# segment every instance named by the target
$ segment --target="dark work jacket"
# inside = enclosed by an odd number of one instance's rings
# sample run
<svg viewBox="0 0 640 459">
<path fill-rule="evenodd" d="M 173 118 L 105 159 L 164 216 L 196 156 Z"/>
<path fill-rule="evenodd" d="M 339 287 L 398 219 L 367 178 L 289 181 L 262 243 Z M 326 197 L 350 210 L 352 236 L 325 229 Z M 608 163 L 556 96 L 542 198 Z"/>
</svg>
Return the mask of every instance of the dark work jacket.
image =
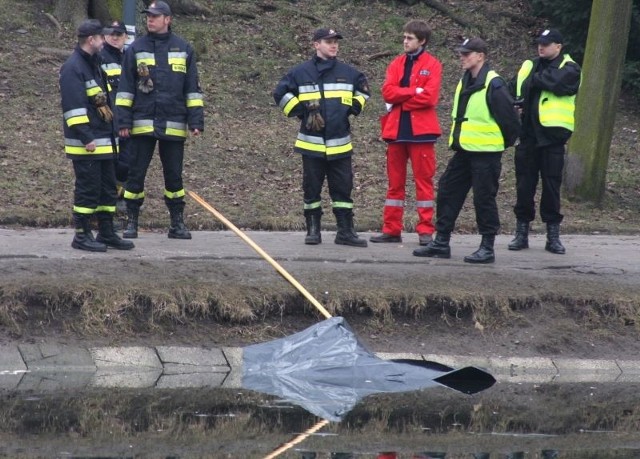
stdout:
<svg viewBox="0 0 640 459">
<path fill-rule="evenodd" d="M 549 60 L 538 58 L 532 59 L 533 67 L 529 76 L 522 84 L 522 98 L 515 103 L 523 109 L 521 118 L 522 126 L 520 136 L 521 144 L 542 147 L 550 145 L 565 144 L 573 132 L 561 127 L 544 127 L 540 124 L 538 107 L 542 90 L 547 90 L 559 96 L 569 96 L 577 94 L 581 79 L 581 69 L 579 65 L 573 62 L 567 62 L 562 68 L 558 68 L 565 55 L 561 52 L 554 60 Z M 515 97 L 516 93 L 517 75 L 510 83 L 511 94 Z"/>
<path fill-rule="evenodd" d="M 107 97 L 107 103 L 113 110 L 113 105 L 108 95 L 107 86 L 103 73 L 99 65 L 98 55 L 89 55 L 77 45 L 73 52 L 60 69 L 59 84 L 63 117 L 63 128 L 65 140 L 65 151 L 70 159 L 76 160 L 87 159 L 91 160 L 102 159 L 113 159 L 117 148 L 115 123 L 104 121 L 99 114 L 95 102 L 96 93 L 104 92 Z M 96 150 L 92 152 L 87 152 L 84 146 L 92 141 L 96 142 Z"/>
<path fill-rule="evenodd" d="M 110 90 L 111 99 L 115 102 L 115 98 L 119 85 L 119 83 L 123 58 L 123 52 L 117 48 L 116 48 L 105 42 L 103 49 L 99 54 L 102 69 L 106 75 L 106 79 Z"/>
<path fill-rule="evenodd" d="M 299 117 L 301 122 L 294 150 L 304 155 L 331 160 L 350 156 L 352 152 L 349 115 L 360 115 L 370 95 L 367 79 L 362 72 L 336 59 L 323 59 L 316 56 L 294 67 L 280 80 L 273 92 L 274 100 L 288 117 Z M 310 131 L 306 128 L 307 114 L 306 101 L 320 99 L 320 112 L 325 122 L 325 129 L 321 132 Z M 345 96 L 340 96 L 342 90 Z"/>
<path fill-rule="evenodd" d="M 508 84 L 500 77 L 495 77 L 490 83 L 487 93 L 487 98 L 486 102 L 490 113 L 498 125 L 502 134 L 505 144 L 505 148 L 513 146 L 518 137 L 520 129 L 520 125 L 517 114 L 514 108 L 514 101 L 509 92 Z M 456 116 L 460 119 L 464 117 L 469 99 L 472 94 L 480 90 L 484 89 L 487 76 L 487 73 L 491 70 L 489 64 L 485 63 L 475 79 L 473 79 L 470 72 L 466 71 L 462 78 L 462 87 Z M 458 142 L 459 138 L 460 123 L 456 123 L 456 131 L 453 132 L 453 141 L 451 148 L 456 151 L 463 151 Z"/>
<path fill-rule="evenodd" d="M 146 135 L 163 140 L 185 141 L 189 130 L 197 129 L 201 132 L 204 128 L 203 98 L 199 85 L 195 54 L 191 46 L 184 40 L 171 32 L 164 34 L 149 33 L 135 40 L 125 51 L 120 81 L 116 101 L 119 129 L 127 128 L 131 130 L 131 136 Z M 147 64 L 154 89 L 148 93 L 142 92 L 138 86 L 138 67 L 141 62 Z"/>
</svg>

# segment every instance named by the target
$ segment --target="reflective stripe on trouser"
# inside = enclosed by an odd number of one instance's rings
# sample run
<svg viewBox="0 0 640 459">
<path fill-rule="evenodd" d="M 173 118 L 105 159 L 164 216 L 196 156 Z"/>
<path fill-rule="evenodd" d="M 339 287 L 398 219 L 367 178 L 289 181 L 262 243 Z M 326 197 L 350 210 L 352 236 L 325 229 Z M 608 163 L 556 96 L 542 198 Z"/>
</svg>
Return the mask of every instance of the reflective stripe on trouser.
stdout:
<svg viewBox="0 0 640 459">
<path fill-rule="evenodd" d="M 72 160 L 75 176 L 74 199 L 73 212 L 86 215 L 89 215 L 99 211 L 104 212 L 115 212 L 116 208 L 116 191 L 115 168 L 113 159 L 92 160 L 86 159 Z"/>
<path fill-rule="evenodd" d="M 495 235 L 499 231 L 500 223 L 496 200 L 499 184 L 502 152 L 456 152 L 450 160 L 438 183 L 436 228 L 438 233 L 448 234 L 454 230 L 455 224 L 469 191 L 473 188 L 473 201 L 478 232 L 484 235 Z"/>
<path fill-rule="evenodd" d="M 129 166 L 129 171 L 125 188 L 124 198 L 128 203 L 141 206 L 145 199 L 144 188 L 145 179 L 157 142 L 163 172 L 165 188 L 164 198 L 167 207 L 184 207 L 184 192 L 182 178 L 182 171 L 184 151 L 184 141 L 173 141 L 159 140 L 149 136 L 132 136 L 130 142 L 131 156 Z"/>
<path fill-rule="evenodd" d="M 406 190 L 407 162 L 411 160 L 416 192 L 416 204 L 418 216 L 418 222 L 415 229 L 418 234 L 433 234 L 434 230 L 433 220 L 434 208 L 434 199 L 433 178 L 436 167 L 434 143 L 390 143 L 387 149 L 387 168 L 388 186 L 383 214 L 383 226 L 382 231 L 387 234 L 400 235 L 403 228 L 404 205 Z"/>
<path fill-rule="evenodd" d="M 538 148 L 521 144 L 516 149 L 514 158 L 515 166 L 517 199 L 514 212 L 518 220 L 529 222 L 535 220 L 535 200 L 536 190 L 539 180 L 541 183 L 540 204 L 540 215 L 543 222 L 548 223 L 561 223 L 564 215 L 560 212 L 561 206 L 560 198 L 565 149 L 564 145 L 554 145 Z"/>
<path fill-rule="evenodd" d="M 353 177 L 351 157 L 330 160 L 302 155 L 303 171 L 304 215 L 322 213 L 321 202 L 321 193 L 325 177 L 327 178 L 328 186 L 334 214 L 348 214 L 352 213 L 353 202 L 351 198 L 351 193 L 353 186 Z"/>
</svg>

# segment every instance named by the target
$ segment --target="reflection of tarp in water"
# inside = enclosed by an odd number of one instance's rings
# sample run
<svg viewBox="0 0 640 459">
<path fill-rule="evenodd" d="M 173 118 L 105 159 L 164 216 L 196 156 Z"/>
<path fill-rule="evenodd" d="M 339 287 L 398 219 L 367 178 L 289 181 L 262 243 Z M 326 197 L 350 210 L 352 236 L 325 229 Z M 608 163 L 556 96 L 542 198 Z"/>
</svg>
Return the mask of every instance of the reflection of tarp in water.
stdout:
<svg viewBox="0 0 640 459">
<path fill-rule="evenodd" d="M 243 353 L 243 387 L 277 396 L 296 404 L 325 419 L 338 422 L 364 397 L 373 393 L 411 391 L 429 387 L 444 386 L 469 394 L 489 388 L 495 383 L 495 379 L 485 371 L 472 367 L 467 367 L 457 370 L 432 362 L 413 360 L 383 360 L 375 356 L 362 345 L 343 318 L 333 317 L 293 335 L 269 342 L 245 347 Z"/>
</svg>

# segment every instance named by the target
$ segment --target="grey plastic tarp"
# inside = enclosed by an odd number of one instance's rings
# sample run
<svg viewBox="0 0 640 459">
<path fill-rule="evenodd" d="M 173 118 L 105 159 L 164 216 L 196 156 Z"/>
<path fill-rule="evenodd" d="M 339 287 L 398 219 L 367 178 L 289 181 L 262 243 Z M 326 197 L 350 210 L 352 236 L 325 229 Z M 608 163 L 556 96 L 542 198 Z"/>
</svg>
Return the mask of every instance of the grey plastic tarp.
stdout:
<svg viewBox="0 0 640 459">
<path fill-rule="evenodd" d="M 456 370 L 441 364 L 419 360 L 384 360 L 377 357 L 362 345 L 343 317 L 333 317 L 293 335 L 269 342 L 245 347 L 243 351 L 243 387 L 249 389 L 273 395 L 300 406 L 318 416 L 331 421 L 339 421 L 365 396 L 376 393 L 412 391 L 431 387 L 444 386 L 469 394 L 490 388 L 496 381 L 489 373 L 472 366 Z"/>
</svg>

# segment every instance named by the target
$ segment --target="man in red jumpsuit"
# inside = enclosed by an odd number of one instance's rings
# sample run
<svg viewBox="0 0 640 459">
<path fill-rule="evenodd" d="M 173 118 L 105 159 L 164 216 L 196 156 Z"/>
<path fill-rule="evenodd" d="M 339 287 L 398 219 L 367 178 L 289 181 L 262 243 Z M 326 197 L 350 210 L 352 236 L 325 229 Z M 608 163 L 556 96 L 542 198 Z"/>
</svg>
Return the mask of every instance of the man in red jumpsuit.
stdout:
<svg viewBox="0 0 640 459">
<path fill-rule="evenodd" d="M 434 200 L 433 179 L 436 170 L 435 143 L 441 132 L 436 110 L 441 84 L 442 64 L 425 50 L 432 32 L 426 21 L 411 20 L 404 27 L 404 53 L 393 60 L 387 68 L 385 80 L 382 87 L 382 95 L 386 103 L 388 113 L 381 118 L 382 138 L 388 143 L 387 160 L 388 187 L 383 214 L 383 222 L 382 233 L 371 237 L 369 241 L 377 243 L 396 243 L 402 241 L 403 218 L 407 169 L 407 161 L 411 161 L 416 189 L 416 205 L 419 219 L 416 228 L 420 245 L 427 245 L 431 240 L 434 232 L 433 217 Z"/>
</svg>

